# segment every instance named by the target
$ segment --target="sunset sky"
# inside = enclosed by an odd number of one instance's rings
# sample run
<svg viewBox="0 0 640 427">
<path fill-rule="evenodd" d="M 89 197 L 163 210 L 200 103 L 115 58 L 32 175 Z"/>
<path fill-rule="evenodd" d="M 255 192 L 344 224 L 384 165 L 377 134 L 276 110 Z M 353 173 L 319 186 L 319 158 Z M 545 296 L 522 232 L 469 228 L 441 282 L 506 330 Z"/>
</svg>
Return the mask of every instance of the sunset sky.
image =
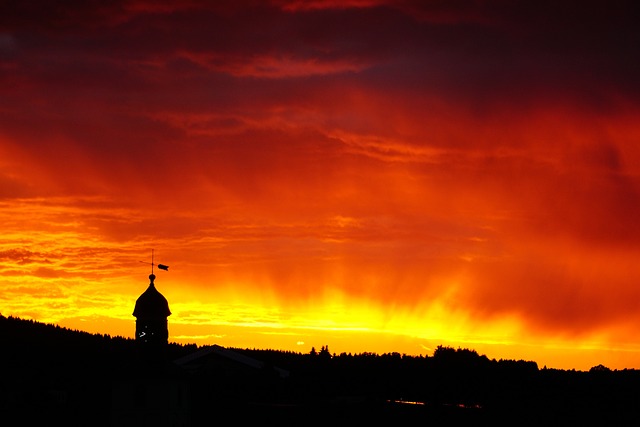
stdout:
<svg viewBox="0 0 640 427">
<path fill-rule="evenodd" d="M 305 353 L 327 344 L 333 353 L 388 352 L 430 355 L 438 345 L 475 349 L 491 358 L 535 360 L 542 367 L 586 369 L 601 363 L 613 369 L 640 368 L 640 33 L 633 1 L 395 1 L 391 0 L 311 1 L 41 1 L 2 1 L 0 17 L 0 313 L 93 332 L 134 337 L 134 302 L 148 285 L 152 248 L 157 262 L 169 265 L 169 271 L 156 271 L 156 286 L 170 302 L 170 341 L 247 348 L 274 348 Z"/>
</svg>

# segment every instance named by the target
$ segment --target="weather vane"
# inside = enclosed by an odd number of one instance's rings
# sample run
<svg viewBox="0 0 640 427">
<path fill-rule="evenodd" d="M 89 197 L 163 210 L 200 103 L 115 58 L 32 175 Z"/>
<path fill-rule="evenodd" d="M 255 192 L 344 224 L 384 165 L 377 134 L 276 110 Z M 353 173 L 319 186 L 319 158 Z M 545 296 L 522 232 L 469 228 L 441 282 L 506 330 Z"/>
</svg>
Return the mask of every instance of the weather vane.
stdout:
<svg viewBox="0 0 640 427">
<path fill-rule="evenodd" d="M 154 266 L 155 266 L 159 267 L 157 268 L 163 270 L 168 271 L 169 267 L 169 266 L 162 264 L 155 264 L 154 261 L 154 249 L 152 249 L 152 259 L 151 263 L 140 261 L 142 263 L 151 265 L 151 274 L 154 274 Z"/>
</svg>

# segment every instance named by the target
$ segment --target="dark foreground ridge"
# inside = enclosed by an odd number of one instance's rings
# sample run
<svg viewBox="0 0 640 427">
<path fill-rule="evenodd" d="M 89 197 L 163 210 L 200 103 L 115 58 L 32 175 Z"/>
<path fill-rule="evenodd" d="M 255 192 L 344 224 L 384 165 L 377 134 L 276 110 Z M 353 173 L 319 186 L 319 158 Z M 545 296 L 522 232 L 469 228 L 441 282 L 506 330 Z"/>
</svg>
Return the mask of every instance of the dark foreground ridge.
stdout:
<svg viewBox="0 0 640 427">
<path fill-rule="evenodd" d="M 169 344 L 163 360 L 150 363 L 139 358 L 134 339 L 87 333 L 0 315 L 1 369 L 0 410 L 10 425 L 126 426 L 130 425 L 177 426 L 210 426 L 227 419 L 238 425 L 318 425 L 362 425 L 366 423 L 395 425 L 481 422 L 497 425 L 637 425 L 640 420 L 640 370 L 610 370 L 602 365 L 587 371 L 541 369 L 532 361 L 492 360 L 471 350 L 438 347 L 432 356 L 409 356 L 396 353 L 331 354 L 328 347 L 305 354 L 273 350 L 227 349 L 221 347 Z"/>
</svg>

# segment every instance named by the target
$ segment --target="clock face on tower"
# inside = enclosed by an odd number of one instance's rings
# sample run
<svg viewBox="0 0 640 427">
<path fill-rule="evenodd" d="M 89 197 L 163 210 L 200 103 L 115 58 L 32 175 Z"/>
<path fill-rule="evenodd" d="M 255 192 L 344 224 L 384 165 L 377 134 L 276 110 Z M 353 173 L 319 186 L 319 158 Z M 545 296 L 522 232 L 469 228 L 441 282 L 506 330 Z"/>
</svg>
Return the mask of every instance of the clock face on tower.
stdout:
<svg viewBox="0 0 640 427">
<path fill-rule="evenodd" d="M 143 343 L 167 343 L 168 337 L 167 320 L 138 320 L 136 323 L 136 340 Z"/>
</svg>

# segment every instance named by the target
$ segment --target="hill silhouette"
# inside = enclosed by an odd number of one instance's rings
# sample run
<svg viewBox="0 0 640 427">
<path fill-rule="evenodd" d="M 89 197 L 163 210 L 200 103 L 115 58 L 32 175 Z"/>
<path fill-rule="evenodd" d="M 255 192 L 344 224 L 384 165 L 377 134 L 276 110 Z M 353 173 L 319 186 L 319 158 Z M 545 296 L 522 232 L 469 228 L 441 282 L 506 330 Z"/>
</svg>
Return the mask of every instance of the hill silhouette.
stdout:
<svg viewBox="0 0 640 427">
<path fill-rule="evenodd" d="M 38 322 L 0 315 L 0 363 L 3 381 L 0 390 L 0 411 L 24 425 L 64 423 L 70 425 L 121 425 L 122 413 L 148 417 L 149 412 L 119 406 L 129 390 L 143 384 L 158 384 L 158 378 L 165 378 L 168 392 L 179 390 L 181 422 L 166 425 L 211 425 L 212 417 L 231 416 L 240 423 L 276 422 L 282 425 L 321 422 L 339 425 L 364 423 L 489 422 L 495 424 L 539 425 L 576 424 L 636 424 L 640 419 L 640 370 L 612 370 L 600 365 L 587 371 L 540 369 L 534 361 L 489 359 L 473 350 L 439 346 L 431 356 L 412 356 L 395 353 L 332 354 L 327 346 L 305 353 L 265 349 L 227 349 L 170 343 L 165 352 L 165 366 L 155 370 L 142 370 L 134 339 L 76 331 Z"/>
</svg>

